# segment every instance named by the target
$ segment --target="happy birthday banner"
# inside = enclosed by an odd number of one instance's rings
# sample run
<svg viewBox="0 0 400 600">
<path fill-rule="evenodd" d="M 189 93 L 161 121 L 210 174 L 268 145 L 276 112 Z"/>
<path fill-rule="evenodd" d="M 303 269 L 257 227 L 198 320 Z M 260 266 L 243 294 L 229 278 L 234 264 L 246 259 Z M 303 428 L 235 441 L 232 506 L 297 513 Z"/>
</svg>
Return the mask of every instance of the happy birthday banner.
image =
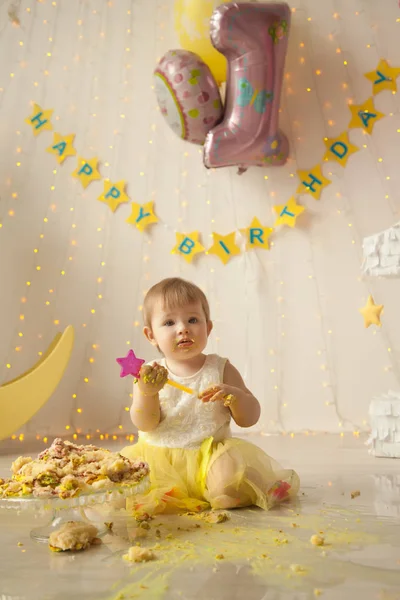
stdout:
<svg viewBox="0 0 400 600">
<path fill-rule="evenodd" d="M 225 265 L 233 257 L 242 253 L 236 242 L 236 231 L 223 235 L 212 232 L 213 244 L 207 251 L 200 241 L 201 234 L 198 230 L 190 233 L 176 233 L 176 243 L 170 253 L 179 255 L 190 264 L 196 255 L 203 253 L 216 255 Z M 262 225 L 258 218 L 254 217 L 249 226 L 239 231 L 246 239 L 246 251 L 254 249 L 270 249 L 269 239 L 276 227 L 283 226 L 295 227 L 298 218 L 307 208 L 298 204 L 295 197 L 291 197 L 285 204 L 273 206 L 277 216 L 273 228 Z M 309 194 L 316 200 L 320 200 L 322 191 L 332 182 L 322 174 L 322 164 L 318 164 L 310 169 L 296 170 L 300 181 L 296 194 Z M 348 129 L 361 128 L 371 135 L 375 123 L 386 115 L 375 109 L 373 97 L 359 105 L 350 105 L 351 117 Z M 334 138 L 323 138 L 327 149 L 322 162 L 333 161 L 345 167 L 350 156 L 360 149 L 351 143 L 347 131 Z M 374 96 L 384 90 L 397 91 L 396 79 L 400 74 L 400 68 L 391 67 L 386 60 L 381 59 L 376 69 L 364 75 L 373 83 L 372 92 Z M 103 192 L 97 199 L 107 204 L 114 214 L 120 204 L 130 201 L 126 191 L 126 180 L 121 180 L 113 183 L 108 179 L 103 179 Z M 142 204 L 131 202 L 131 214 L 125 221 L 134 226 L 142 233 L 151 225 L 159 221 L 154 211 L 154 202 Z M 98 170 L 99 158 L 88 159 L 78 156 L 76 169 L 72 173 L 73 177 L 79 180 L 84 190 L 92 182 L 103 178 Z M 46 150 L 53 155 L 61 166 L 67 158 L 77 155 L 74 145 L 75 133 L 64 136 L 54 132 L 53 144 Z M 35 136 L 44 131 L 54 130 L 51 121 L 53 109 L 45 110 L 35 103 L 32 115 L 25 119 L 32 129 Z"/>
</svg>

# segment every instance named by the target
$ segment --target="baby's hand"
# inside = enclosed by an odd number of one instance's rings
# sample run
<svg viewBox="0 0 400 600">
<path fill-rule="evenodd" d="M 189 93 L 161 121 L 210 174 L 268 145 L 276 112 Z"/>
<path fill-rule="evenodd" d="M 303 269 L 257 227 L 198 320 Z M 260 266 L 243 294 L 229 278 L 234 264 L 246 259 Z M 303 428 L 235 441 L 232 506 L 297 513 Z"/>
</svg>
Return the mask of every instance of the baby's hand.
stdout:
<svg viewBox="0 0 400 600">
<path fill-rule="evenodd" d="M 167 381 L 168 377 L 168 371 L 162 366 L 157 363 L 153 363 L 152 365 L 143 365 L 140 370 L 138 384 L 141 394 L 149 396 L 154 396 L 163 388 Z"/>
<path fill-rule="evenodd" d="M 232 387 L 225 384 L 218 384 L 220 385 L 215 385 L 208 388 L 199 394 L 198 397 L 202 402 L 208 402 L 223 401 L 224 406 L 230 406 L 236 399 L 235 395 L 232 393 L 233 391 Z"/>
</svg>

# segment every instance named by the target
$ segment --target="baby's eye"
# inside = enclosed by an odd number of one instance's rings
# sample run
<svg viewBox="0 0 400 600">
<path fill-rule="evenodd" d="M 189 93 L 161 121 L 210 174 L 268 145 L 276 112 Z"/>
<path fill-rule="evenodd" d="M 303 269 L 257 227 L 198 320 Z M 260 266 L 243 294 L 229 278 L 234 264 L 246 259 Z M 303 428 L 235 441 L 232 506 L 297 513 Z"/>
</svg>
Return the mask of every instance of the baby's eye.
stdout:
<svg viewBox="0 0 400 600">
<path fill-rule="evenodd" d="M 189 319 L 189 323 L 197 323 L 198 321 L 199 320 L 195 317 L 193 317 Z"/>
<path fill-rule="evenodd" d="M 167 320 L 164 324 L 164 326 L 168 326 L 169 327 L 173 325 L 175 323 L 171 320 Z"/>
</svg>

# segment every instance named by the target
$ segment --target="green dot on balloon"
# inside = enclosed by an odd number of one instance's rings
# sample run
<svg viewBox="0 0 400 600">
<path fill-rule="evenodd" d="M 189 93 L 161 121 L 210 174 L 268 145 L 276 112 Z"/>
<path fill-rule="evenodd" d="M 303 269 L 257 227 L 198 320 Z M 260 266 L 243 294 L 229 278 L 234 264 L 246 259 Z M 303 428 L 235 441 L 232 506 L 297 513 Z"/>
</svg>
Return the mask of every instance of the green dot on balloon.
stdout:
<svg viewBox="0 0 400 600">
<path fill-rule="evenodd" d="M 197 118 L 199 115 L 199 110 L 197 109 L 193 109 L 188 112 L 188 115 L 193 118 Z"/>
</svg>

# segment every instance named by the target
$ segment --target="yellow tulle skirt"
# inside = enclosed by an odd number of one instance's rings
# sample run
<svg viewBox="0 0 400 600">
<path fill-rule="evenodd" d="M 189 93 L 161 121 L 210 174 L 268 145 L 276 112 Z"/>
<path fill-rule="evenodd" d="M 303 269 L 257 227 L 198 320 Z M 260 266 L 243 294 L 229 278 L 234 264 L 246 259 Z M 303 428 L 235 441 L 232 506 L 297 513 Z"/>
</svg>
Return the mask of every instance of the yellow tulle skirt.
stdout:
<svg viewBox="0 0 400 600">
<path fill-rule="evenodd" d="M 229 438 L 217 443 L 211 438 L 207 438 L 199 449 L 172 448 L 153 446 L 141 440 L 133 445 L 125 447 L 120 453 L 131 459 L 141 459 L 148 463 L 150 468 L 150 490 L 145 494 L 127 499 L 127 510 L 136 516 L 145 514 L 176 513 L 191 511 L 202 511 L 210 508 L 219 509 L 255 505 L 266 510 L 297 495 L 300 483 L 297 473 L 290 469 L 284 469 L 273 459 L 257 446 L 238 438 Z"/>
</svg>

